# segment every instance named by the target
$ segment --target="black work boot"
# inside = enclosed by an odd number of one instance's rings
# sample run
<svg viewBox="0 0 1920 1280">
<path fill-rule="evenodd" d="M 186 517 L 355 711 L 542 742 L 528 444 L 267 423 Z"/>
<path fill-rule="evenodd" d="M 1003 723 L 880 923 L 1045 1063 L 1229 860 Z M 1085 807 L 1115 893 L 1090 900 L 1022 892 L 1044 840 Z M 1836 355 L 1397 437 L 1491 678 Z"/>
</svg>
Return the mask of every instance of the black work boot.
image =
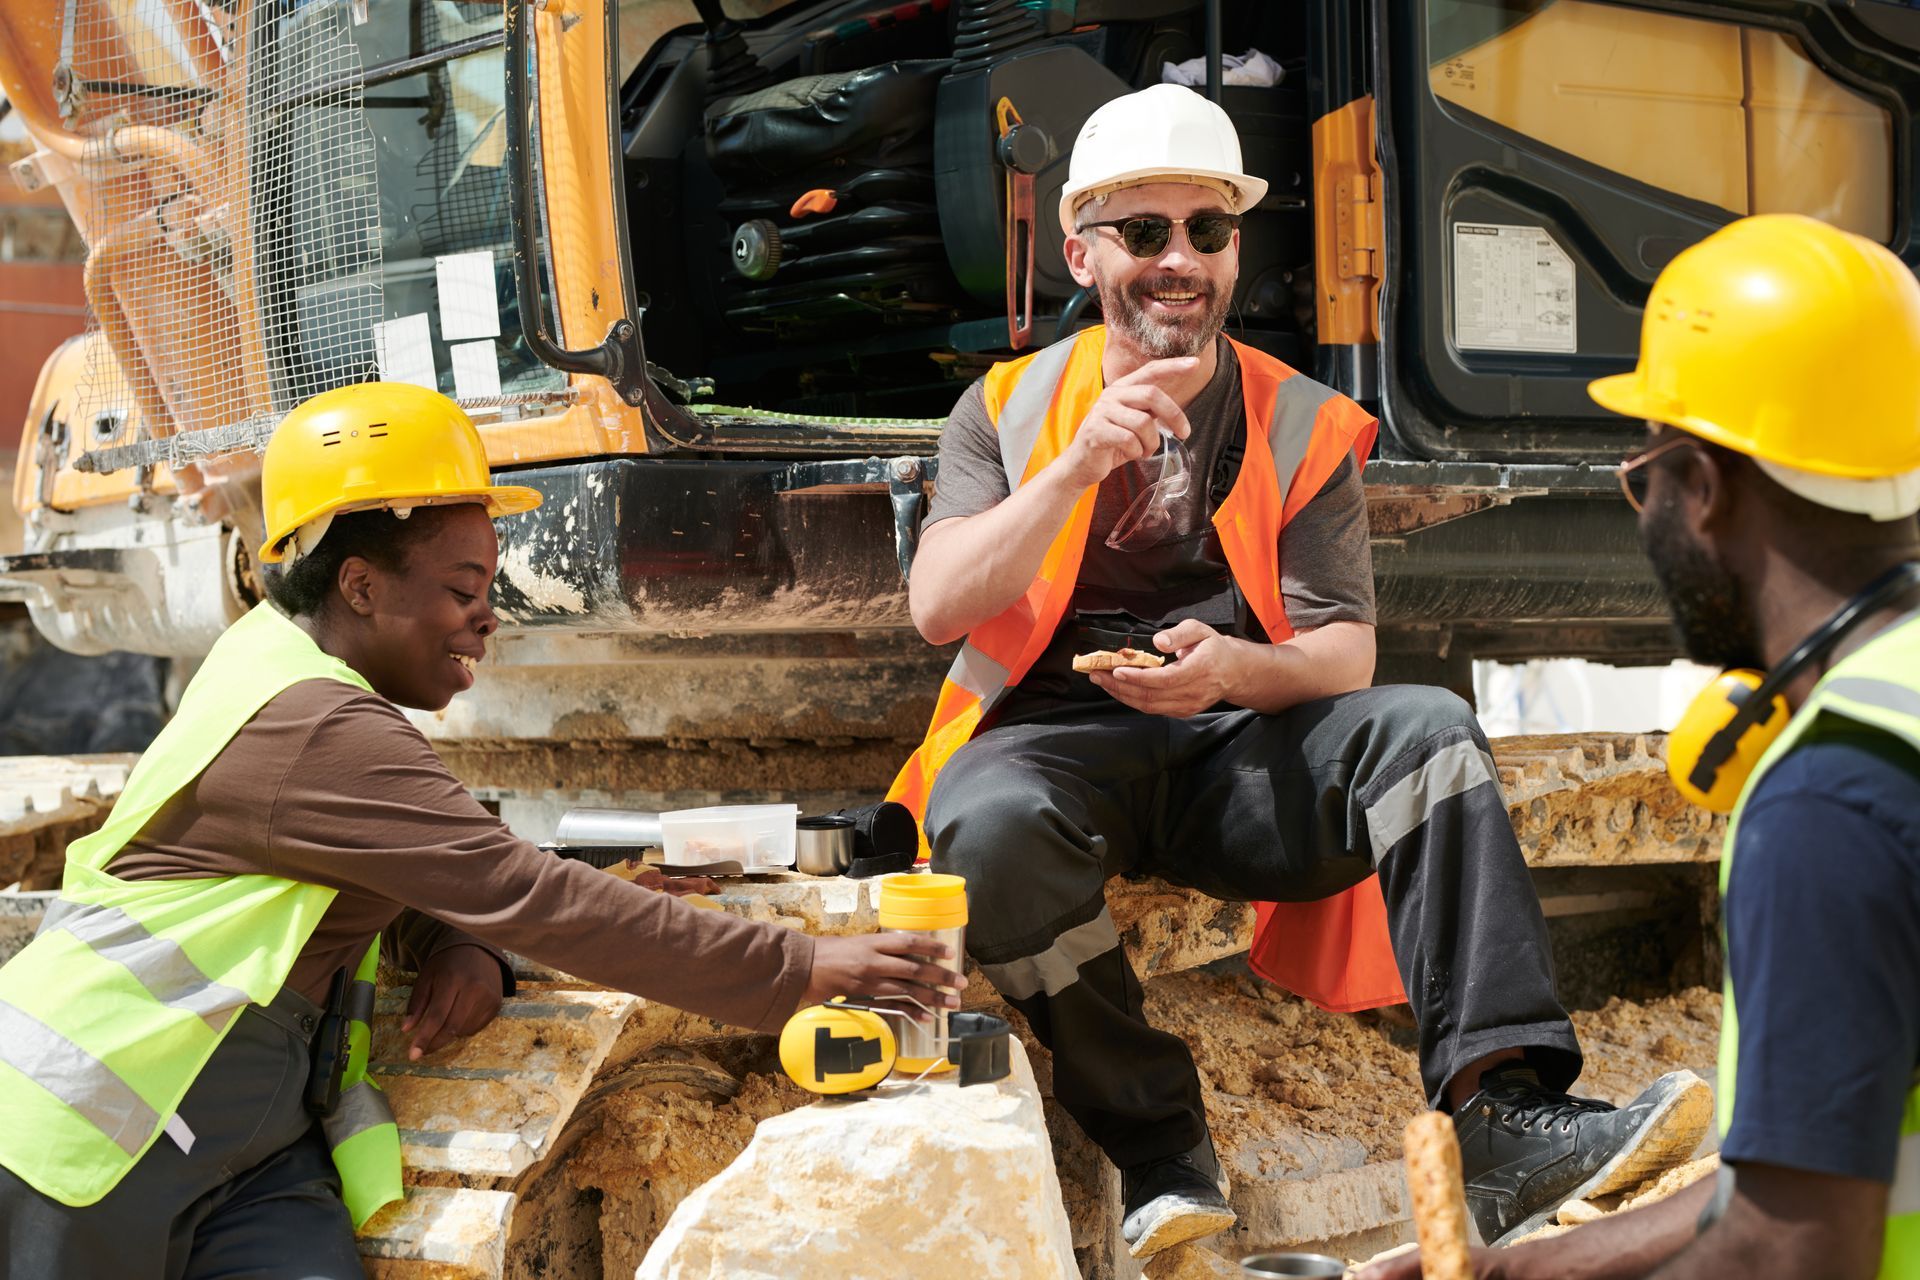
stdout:
<svg viewBox="0 0 1920 1280">
<path fill-rule="evenodd" d="M 1185 1242 L 1214 1234 L 1232 1226 L 1238 1218 L 1227 1202 L 1228 1182 L 1220 1167 L 1209 1135 L 1190 1151 L 1124 1168 L 1121 1173 L 1124 1210 L 1122 1233 L 1133 1257 L 1144 1257 Z"/>
<path fill-rule="evenodd" d="M 1630 1188 L 1688 1158 L 1706 1132 L 1714 1109 L 1708 1083 L 1690 1071 L 1675 1071 L 1660 1078 L 1625 1107 L 1548 1091 L 1531 1068 L 1515 1065 L 1493 1069 L 1484 1075 L 1481 1090 L 1455 1113 L 1468 1205 L 1483 1240 L 1489 1247 L 1511 1242 L 1553 1221 L 1562 1203 Z"/>
</svg>

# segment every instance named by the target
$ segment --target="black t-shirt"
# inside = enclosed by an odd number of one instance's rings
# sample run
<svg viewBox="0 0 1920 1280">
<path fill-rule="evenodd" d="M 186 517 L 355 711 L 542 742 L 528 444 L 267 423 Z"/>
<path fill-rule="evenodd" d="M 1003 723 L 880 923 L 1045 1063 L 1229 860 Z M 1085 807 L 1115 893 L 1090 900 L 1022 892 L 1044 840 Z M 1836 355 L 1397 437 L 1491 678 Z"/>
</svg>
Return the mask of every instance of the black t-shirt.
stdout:
<svg viewBox="0 0 1920 1280">
<path fill-rule="evenodd" d="M 1740 820 L 1732 877 L 1724 907 L 1728 960 L 1739 1017 L 1735 1108 L 1723 1148 L 1724 1159 L 1889 1182 L 1894 1178 L 1903 1110 L 1920 1064 L 1920 752 L 1887 734 L 1834 717 L 1763 775 Z"/>
</svg>

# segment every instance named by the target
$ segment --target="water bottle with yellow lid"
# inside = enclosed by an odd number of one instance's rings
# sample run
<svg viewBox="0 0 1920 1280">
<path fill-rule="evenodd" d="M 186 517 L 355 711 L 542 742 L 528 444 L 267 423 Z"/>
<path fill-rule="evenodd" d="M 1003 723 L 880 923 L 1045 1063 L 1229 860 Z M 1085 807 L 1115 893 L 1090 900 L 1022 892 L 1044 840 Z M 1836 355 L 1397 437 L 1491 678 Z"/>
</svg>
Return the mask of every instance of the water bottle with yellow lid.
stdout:
<svg viewBox="0 0 1920 1280">
<path fill-rule="evenodd" d="M 964 963 L 964 941 L 967 912 L 965 881 L 962 876 L 930 873 L 907 873 L 888 876 L 881 882 L 878 905 L 878 922 L 882 932 L 904 932 L 926 935 L 950 948 L 946 963 L 958 973 Z M 903 1020 L 899 1028 L 897 1070 L 914 1074 L 951 1071 L 949 1012 L 945 1008 L 933 1010 L 932 1021 Z"/>
</svg>

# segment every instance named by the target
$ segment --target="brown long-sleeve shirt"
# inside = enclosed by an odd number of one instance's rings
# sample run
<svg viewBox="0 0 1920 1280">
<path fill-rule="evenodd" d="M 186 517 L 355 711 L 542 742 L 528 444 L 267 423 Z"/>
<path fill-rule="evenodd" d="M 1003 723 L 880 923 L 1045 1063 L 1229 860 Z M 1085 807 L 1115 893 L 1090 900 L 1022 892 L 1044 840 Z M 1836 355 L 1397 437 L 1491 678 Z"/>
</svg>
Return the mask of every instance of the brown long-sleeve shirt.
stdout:
<svg viewBox="0 0 1920 1280">
<path fill-rule="evenodd" d="M 397 942 L 416 964 L 441 949 L 478 939 L 592 981 L 738 1025 L 774 1031 L 798 1005 L 812 968 L 813 939 L 798 931 L 709 912 L 546 853 L 514 835 L 451 776 L 420 732 L 390 702 L 337 680 L 299 682 L 270 701 L 195 780 L 158 812 L 109 866 L 113 875 L 131 880 L 262 873 L 329 886 L 339 890 L 295 964 L 288 983 L 321 1003 L 336 969 L 355 965 L 370 941 L 410 907 L 449 928 L 399 928 Z"/>
</svg>

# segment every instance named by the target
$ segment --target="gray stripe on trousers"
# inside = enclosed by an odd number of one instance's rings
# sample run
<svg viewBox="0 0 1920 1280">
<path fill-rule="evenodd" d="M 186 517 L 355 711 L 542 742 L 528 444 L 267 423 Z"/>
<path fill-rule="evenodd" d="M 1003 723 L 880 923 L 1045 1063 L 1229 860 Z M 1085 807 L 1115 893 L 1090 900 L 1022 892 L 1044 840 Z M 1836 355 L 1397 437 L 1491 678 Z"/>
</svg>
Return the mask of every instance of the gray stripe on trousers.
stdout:
<svg viewBox="0 0 1920 1280">
<path fill-rule="evenodd" d="M 1036 955 L 997 965 L 981 965 L 982 971 L 1002 995 L 1010 999 L 1025 999 L 1042 992 L 1049 997 L 1056 995 L 1079 980 L 1079 969 L 1086 962 L 1120 946 L 1117 930 L 1104 904 L 1098 916 L 1061 934 L 1050 947 Z"/>
<path fill-rule="evenodd" d="M 0 1059 L 76 1111 L 130 1157 L 138 1154 L 161 1122 L 158 1112 L 102 1061 L 21 1009 L 0 1000 Z"/>
<path fill-rule="evenodd" d="M 251 1002 L 245 992 L 213 980 L 196 965 L 177 942 L 154 935 L 143 924 L 118 908 L 80 903 L 79 909 L 62 916 L 59 925 L 104 959 L 122 966 L 161 1004 L 197 1014 L 213 1031 L 222 1029 L 235 1011 Z"/>
<path fill-rule="evenodd" d="M 1374 865 L 1379 866 L 1390 849 L 1421 826 L 1439 803 L 1489 782 L 1498 782 L 1493 759 L 1472 740 L 1461 740 L 1444 746 L 1366 807 Z"/>
<path fill-rule="evenodd" d="M 1020 488 L 1035 443 L 1078 337 L 1074 335 L 1055 343 L 1038 353 L 1020 376 L 995 422 L 1002 458 L 1010 493 Z"/>
<path fill-rule="evenodd" d="M 395 1124 L 395 1118 L 383 1093 L 368 1081 L 362 1080 L 341 1093 L 333 1110 L 322 1119 L 322 1128 L 329 1147 L 336 1148 L 359 1134 L 382 1125 Z"/>
</svg>

